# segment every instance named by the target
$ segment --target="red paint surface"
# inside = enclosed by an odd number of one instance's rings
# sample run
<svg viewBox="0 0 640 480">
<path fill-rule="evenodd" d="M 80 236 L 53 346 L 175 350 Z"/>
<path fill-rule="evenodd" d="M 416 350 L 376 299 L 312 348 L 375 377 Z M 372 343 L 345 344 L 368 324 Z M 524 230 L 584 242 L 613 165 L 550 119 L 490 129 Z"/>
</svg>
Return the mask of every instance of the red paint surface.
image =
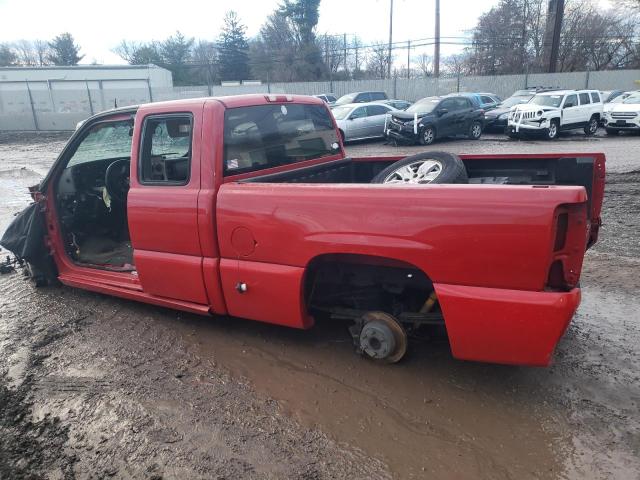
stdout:
<svg viewBox="0 0 640 480">
<path fill-rule="evenodd" d="M 580 301 L 580 289 L 574 289 L 569 292 L 534 292 L 439 284 L 434 284 L 444 316 L 452 353 L 458 359 L 482 361 L 496 363 L 544 366 L 549 364 L 556 345 L 566 329 Z"/>
<path fill-rule="evenodd" d="M 593 156 L 596 160 L 590 212 L 586 212 L 586 191 L 581 187 L 553 187 L 470 185 L 436 185 L 398 188 L 381 185 L 236 183 L 239 179 L 284 171 L 343 158 L 344 150 L 332 157 L 222 178 L 224 109 L 266 103 L 265 94 L 217 99 L 200 99 L 145 105 L 137 111 L 133 142 L 131 184 L 128 200 L 129 223 L 138 273 L 116 272 L 77 266 L 64 253 L 54 206 L 48 207 L 49 240 L 63 284 L 192 312 L 228 314 L 298 328 L 309 328 L 313 322 L 304 308 L 302 284 L 306 266 L 319 255 L 335 253 L 365 255 L 409 263 L 424 271 L 433 281 L 442 306 L 454 356 L 463 359 L 546 366 L 579 301 L 579 291 L 561 292 L 545 291 L 551 263 L 556 260 L 563 264 L 565 284 L 572 285 L 578 281 L 586 243 L 597 238 L 604 184 L 604 158 L 603 154 L 523 155 L 462 155 L 463 160 Z M 149 113 L 191 112 L 194 120 L 191 178 L 186 186 L 149 186 L 138 183 L 136 166 L 142 120 Z M 570 219 L 567 239 L 562 249 L 554 251 L 557 216 L 566 212 Z M 402 157 L 366 157 L 353 160 L 392 162 Z M 322 104 L 322 100 L 293 96 L 293 101 Z M 248 291 L 242 294 L 235 288 L 239 282 L 247 283 Z M 53 198 L 51 187 L 46 196 Z"/>
<path fill-rule="evenodd" d="M 554 234 L 554 212 L 560 205 L 586 202 L 586 196 L 583 187 L 553 187 L 542 189 L 529 186 L 455 185 L 435 185 L 400 188 L 382 185 L 352 185 L 236 183 L 222 185 L 218 197 L 218 236 L 222 258 L 234 258 L 237 254 L 232 243 L 232 231 L 241 226 L 251 231 L 256 242 L 255 251 L 242 259 L 265 263 L 304 267 L 317 255 L 338 253 L 380 256 L 407 262 L 423 270 L 434 282 L 527 290 L 542 290 L 546 283 L 551 257 Z"/>
<path fill-rule="evenodd" d="M 304 274 L 304 268 L 228 259 L 222 259 L 220 266 L 223 291 L 229 314 L 234 316 L 297 328 L 310 328 L 313 324 L 313 320 L 305 311 L 302 301 L 302 285 Z M 242 294 L 235 287 L 242 282 L 247 284 L 247 291 Z"/>
</svg>

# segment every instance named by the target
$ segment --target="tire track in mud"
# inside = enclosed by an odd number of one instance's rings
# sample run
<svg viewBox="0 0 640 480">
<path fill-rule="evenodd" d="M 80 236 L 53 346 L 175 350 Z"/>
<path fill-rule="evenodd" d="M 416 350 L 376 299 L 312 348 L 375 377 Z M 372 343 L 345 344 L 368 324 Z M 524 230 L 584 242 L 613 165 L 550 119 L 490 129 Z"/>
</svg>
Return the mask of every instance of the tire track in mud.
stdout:
<svg viewBox="0 0 640 480">
<path fill-rule="evenodd" d="M 0 318 L 2 337 L 0 341 L 0 356 L 4 359 L 0 369 L 0 454 L 0 478 L 23 479 L 33 479 L 44 478 L 55 472 L 65 479 L 74 477 L 73 468 L 76 458 L 66 452 L 65 446 L 68 436 L 68 427 L 62 424 L 58 417 L 49 415 L 36 419 L 32 416 L 34 385 L 37 381 L 36 368 L 46 356 L 39 351 L 48 346 L 51 341 L 70 332 L 62 328 L 56 337 L 47 334 L 39 336 L 39 332 L 34 328 L 36 323 L 49 314 L 42 312 L 28 314 L 33 305 L 29 290 L 24 287 L 28 285 L 18 274 L 0 275 L 0 290 L 3 295 L 3 302 L 0 306 Z M 32 341 L 34 335 L 38 337 L 37 341 Z"/>
<path fill-rule="evenodd" d="M 313 479 L 338 478 L 391 479 L 383 463 L 350 446 L 338 444 L 318 431 L 302 427 L 282 414 L 277 402 L 256 396 L 249 385 L 238 382 L 219 368 L 213 368 L 190 351 L 175 334 L 156 322 L 154 316 L 174 316 L 163 310 L 62 287 L 35 290 L 17 273 L 0 277 L 0 286 L 4 300 L 0 306 L 0 334 L 13 345 L 21 342 L 28 347 L 29 359 L 23 380 L 17 389 L 11 389 L 4 374 L 1 379 L 0 401 L 13 407 L 1 419 L 0 478 L 84 478 L 91 477 L 200 478 Z M 0 352 L 12 364 L 12 351 L 3 348 Z M 27 445 L 15 441 L 18 436 L 32 442 Z"/>
</svg>

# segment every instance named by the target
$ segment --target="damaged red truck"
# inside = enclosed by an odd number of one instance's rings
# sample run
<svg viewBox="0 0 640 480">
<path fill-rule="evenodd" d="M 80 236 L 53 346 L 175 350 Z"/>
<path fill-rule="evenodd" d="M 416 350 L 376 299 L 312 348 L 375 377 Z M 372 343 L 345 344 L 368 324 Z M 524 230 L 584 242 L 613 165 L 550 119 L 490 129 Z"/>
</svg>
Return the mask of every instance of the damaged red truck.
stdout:
<svg viewBox="0 0 640 480">
<path fill-rule="evenodd" d="M 201 314 L 228 315 L 308 330 L 319 316 L 328 315 L 347 320 L 357 351 L 387 363 L 399 360 L 407 349 L 407 334 L 419 328 L 445 328 L 454 358 L 507 364 L 548 365 L 556 345 L 566 329 L 580 301 L 579 279 L 585 252 L 597 239 L 604 188 L 605 162 L 603 154 L 463 155 L 430 152 L 411 157 L 346 157 L 333 117 L 321 100 L 305 96 L 249 95 L 157 103 L 105 112 L 90 118 L 76 131 L 44 180 L 33 191 L 34 211 L 42 223 L 42 255 L 25 255 L 36 280 L 56 278 L 66 285 Z"/>
</svg>

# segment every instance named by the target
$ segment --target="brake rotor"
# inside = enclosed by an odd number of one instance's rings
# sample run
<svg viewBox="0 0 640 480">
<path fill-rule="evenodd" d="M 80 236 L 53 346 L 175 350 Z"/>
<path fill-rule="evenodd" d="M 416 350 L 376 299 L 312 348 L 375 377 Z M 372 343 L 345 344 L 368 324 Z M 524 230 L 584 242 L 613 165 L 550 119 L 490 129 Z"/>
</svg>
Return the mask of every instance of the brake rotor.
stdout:
<svg viewBox="0 0 640 480">
<path fill-rule="evenodd" d="M 406 332 L 400 323 L 396 318 L 384 312 L 372 311 L 363 315 L 362 319 L 364 324 L 360 334 L 360 347 L 363 352 L 372 359 L 389 363 L 396 363 L 405 355 L 407 348 L 408 341 Z"/>
</svg>

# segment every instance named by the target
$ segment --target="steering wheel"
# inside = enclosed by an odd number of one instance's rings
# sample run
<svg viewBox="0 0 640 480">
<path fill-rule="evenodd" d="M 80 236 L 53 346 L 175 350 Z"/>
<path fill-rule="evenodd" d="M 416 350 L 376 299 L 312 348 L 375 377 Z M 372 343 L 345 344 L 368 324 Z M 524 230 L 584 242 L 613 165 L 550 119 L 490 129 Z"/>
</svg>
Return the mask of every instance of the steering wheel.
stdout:
<svg viewBox="0 0 640 480">
<path fill-rule="evenodd" d="M 119 159 L 111 163 L 107 168 L 105 174 L 105 187 L 110 197 L 114 200 L 120 203 L 125 203 L 129 187 L 130 160 L 126 159 Z"/>
</svg>

